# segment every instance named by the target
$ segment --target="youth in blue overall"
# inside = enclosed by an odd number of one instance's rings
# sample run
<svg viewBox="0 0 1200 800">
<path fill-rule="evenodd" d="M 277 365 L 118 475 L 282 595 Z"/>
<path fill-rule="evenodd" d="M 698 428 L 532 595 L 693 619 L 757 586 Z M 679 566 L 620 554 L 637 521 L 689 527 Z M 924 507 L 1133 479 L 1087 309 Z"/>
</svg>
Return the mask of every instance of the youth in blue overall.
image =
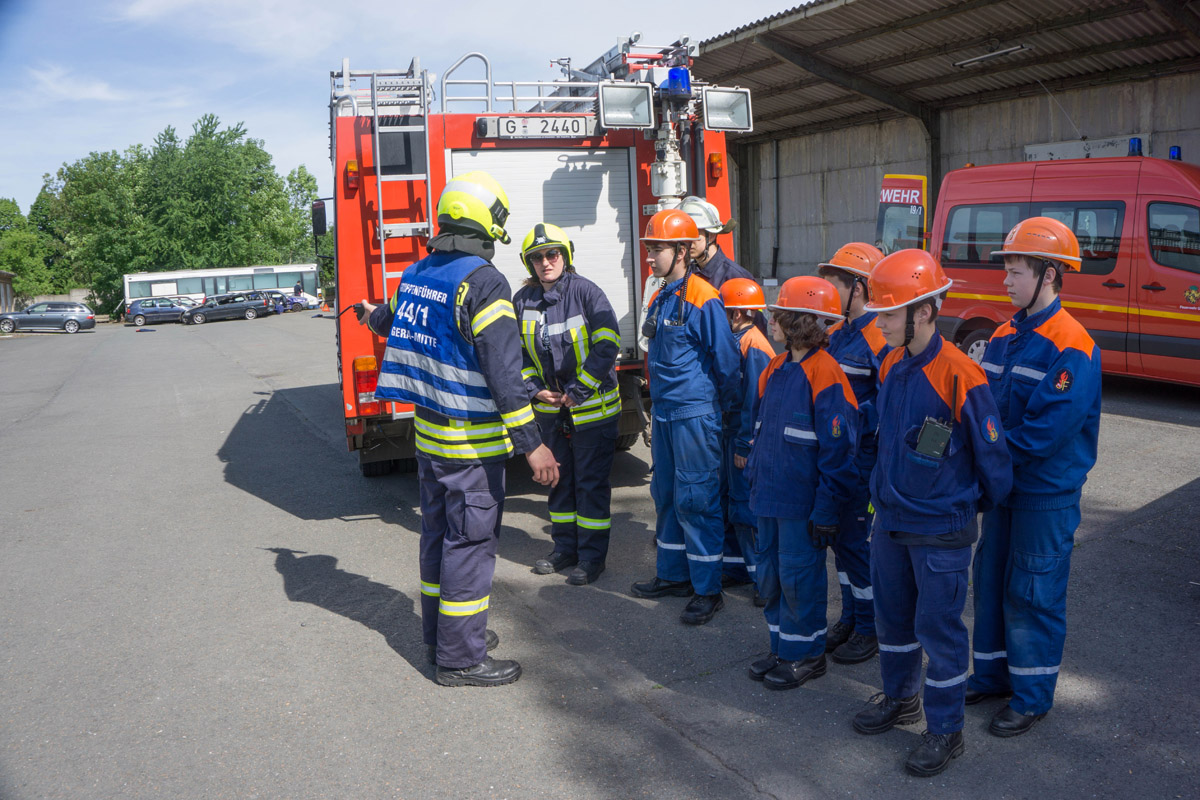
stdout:
<svg viewBox="0 0 1200 800">
<path fill-rule="evenodd" d="M 754 314 L 766 309 L 762 288 L 750 278 L 731 278 L 720 287 L 720 294 L 732 332 L 741 354 L 742 383 L 739 393 L 740 406 L 733 418 L 733 423 L 723 428 L 721 492 L 725 527 L 722 585 L 754 582 L 756 571 L 755 548 L 757 521 L 749 505 L 749 487 L 744 471 L 754 430 L 754 407 L 758 392 L 758 378 L 776 351 L 754 324 Z M 755 588 L 754 603 L 761 606 L 765 603 Z"/>
<path fill-rule="evenodd" d="M 678 208 L 657 212 L 648 223 L 643 239 L 652 273 L 666 282 L 650 304 L 643 332 L 649 340 L 648 366 L 653 407 L 651 492 L 656 508 L 656 576 L 630 588 L 635 597 L 692 596 L 680 618 L 686 624 L 705 624 L 723 607 L 721 581 L 724 529 L 719 494 L 722 416 L 739 408 L 740 357 L 716 289 L 705 281 L 689 278 L 688 247 L 699 235 L 694 221 Z"/>
<path fill-rule="evenodd" d="M 858 733 L 877 734 L 921 718 L 922 650 L 929 660 L 923 691 L 927 728 L 922 741 L 905 762 L 910 775 L 935 776 L 963 751 L 964 696 L 970 643 L 963 619 L 972 546 L 978 536 L 976 514 L 1007 497 L 1012 481 L 1011 463 L 997 409 L 981 368 L 955 347 L 945 343 L 935 328 L 936 311 L 951 283 L 933 257 L 923 250 L 908 249 L 886 256 L 870 271 L 867 310 L 877 312 L 876 323 L 892 350 L 880 367 L 878 458 L 870 480 L 875 515 L 871 546 L 871 570 L 884 692 L 853 719 Z"/>
<path fill-rule="evenodd" d="M 834 553 L 842 600 L 840 618 L 826 636 L 826 648 L 835 662 L 846 664 L 860 663 L 873 657 L 878 648 L 874 617 L 874 596 L 869 571 L 871 513 L 869 482 L 877 453 L 876 435 L 878 420 L 875 404 L 879 367 L 889 348 L 875 323 L 875 313 L 865 311 L 869 271 L 884 257 L 878 249 L 866 243 L 849 243 L 838 250 L 829 262 L 818 265 L 818 273 L 835 285 L 843 302 L 844 319 L 831 328 L 828 351 L 838 362 L 853 389 L 859 410 L 859 436 L 856 458 L 858 481 L 852 500 L 841 509 L 840 532 Z"/>
<path fill-rule="evenodd" d="M 1066 635 L 1066 596 L 1074 533 L 1080 522 L 1080 490 L 1096 460 L 1101 403 L 1101 353 L 1084 328 L 1059 303 L 1063 272 L 1078 270 L 1081 262 L 1076 236 L 1065 224 L 1051 218 L 1035 217 L 1021 222 L 1010 231 L 1002 250 L 1006 272 L 1005 285 L 1013 304 L 1021 308 L 1011 321 L 998 328 L 988 345 L 982 363 L 1000 411 L 1013 464 L 1013 490 L 1009 497 L 983 517 L 983 534 L 974 561 L 974 672 L 968 682 L 967 704 L 1012 693 L 1012 699 L 991 718 L 989 733 L 1008 738 L 1028 731 L 1051 709 Z"/>
<path fill-rule="evenodd" d="M 505 496 L 505 462 L 514 452 L 526 454 L 537 482 L 553 486 L 559 476 L 553 456 L 541 439 L 520 373 L 521 348 L 507 281 L 491 263 L 495 240 L 510 241 L 503 228 L 509 205 L 502 188 L 485 172 L 471 172 L 448 181 L 438 203 L 439 234 L 429 241 L 429 255 L 408 267 L 388 307 L 363 302 L 359 318 L 387 340 L 375 397 L 414 404 L 421 509 L 420 572 L 424 640 L 436 658 L 438 684 L 492 686 L 512 683 L 522 674 L 518 662 L 489 658 L 486 625 L 500 522 Z"/>
<path fill-rule="evenodd" d="M 547 556 L 536 561 L 533 572 L 547 575 L 574 566 L 566 581 L 576 586 L 591 583 L 604 571 L 610 536 L 611 474 L 621 402 L 614 365 L 619 351 L 618 319 L 601 288 L 575 272 L 573 244 L 562 229 L 549 223 L 538 223 L 525 238 L 521 256 L 531 276 L 513 298 L 524 350 L 522 375 L 540 427 L 542 438 L 559 464 L 559 483 L 550 490 L 548 502 L 554 548 Z"/>
<path fill-rule="evenodd" d="M 858 480 L 854 457 L 859 412 L 850 385 L 834 358 L 827 352 L 828 326 L 843 318 L 839 298 L 833 284 L 816 276 L 801 276 L 787 279 L 772 310 L 769 328 L 775 341 L 786 344 L 787 350 L 774 357 L 760 375 L 753 442 L 746 470 L 751 487 L 750 504 L 758 519 L 756 555 L 758 590 L 766 602 L 764 613 L 769 628 L 770 655 L 749 665 L 749 675 L 771 689 L 792 689 L 826 673 L 825 645 L 827 600 L 826 549 L 838 541 L 840 510 L 848 503 Z"/>
</svg>

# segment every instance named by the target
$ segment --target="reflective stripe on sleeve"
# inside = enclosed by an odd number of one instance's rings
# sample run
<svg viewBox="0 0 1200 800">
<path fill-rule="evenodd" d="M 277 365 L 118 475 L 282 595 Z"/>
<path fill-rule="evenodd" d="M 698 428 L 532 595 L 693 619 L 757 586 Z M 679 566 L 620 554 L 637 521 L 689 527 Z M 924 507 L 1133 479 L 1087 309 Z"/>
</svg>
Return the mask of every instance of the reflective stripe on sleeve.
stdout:
<svg viewBox="0 0 1200 800">
<path fill-rule="evenodd" d="M 517 410 L 500 414 L 505 427 L 510 428 L 516 428 L 534 421 L 535 417 L 531 406 L 528 404 Z"/>
<path fill-rule="evenodd" d="M 1003 366 L 990 362 L 981 362 L 980 365 L 987 373 L 999 376 L 1003 374 Z"/>
<path fill-rule="evenodd" d="M 600 328 L 592 332 L 590 339 L 593 345 L 601 341 L 610 341 L 620 347 L 620 338 L 615 330 L 604 328 Z"/>
<path fill-rule="evenodd" d="M 1020 375 L 1031 378 L 1035 380 L 1040 381 L 1045 378 L 1046 372 L 1022 366 L 1014 366 L 1011 371 L 1015 375 Z"/>
<path fill-rule="evenodd" d="M 601 382 L 592 376 L 584 370 L 580 369 L 577 374 L 580 381 L 582 383 L 594 391 L 599 388 Z"/>
<path fill-rule="evenodd" d="M 516 321 L 515 311 L 510 301 L 501 298 L 486 307 L 473 317 L 471 324 L 472 335 L 477 336 L 490 324 L 503 317 L 508 317 Z"/>
</svg>

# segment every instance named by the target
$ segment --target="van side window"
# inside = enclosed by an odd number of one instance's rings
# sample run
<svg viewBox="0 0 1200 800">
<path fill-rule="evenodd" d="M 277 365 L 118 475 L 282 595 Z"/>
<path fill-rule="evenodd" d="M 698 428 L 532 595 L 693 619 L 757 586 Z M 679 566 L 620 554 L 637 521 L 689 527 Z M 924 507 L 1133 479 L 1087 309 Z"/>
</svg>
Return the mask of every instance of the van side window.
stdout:
<svg viewBox="0 0 1200 800">
<path fill-rule="evenodd" d="M 1200 210 L 1192 206 L 1170 203 L 1150 203 L 1148 209 L 1149 244 L 1152 258 L 1159 265 L 1200 274 Z"/>
<path fill-rule="evenodd" d="M 1032 204 L 1030 216 L 1045 216 L 1059 220 L 1072 229 L 1078 240 L 1082 262 L 1080 271 L 1084 274 L 1100 275 L 1109 274 L 1115 269 L 1120 248 L 1125 204 L 1119 201 L 1100 201 L 1096 202 L 1061 202 Z"/>
<path fill-rule="evenodd" d="M 1026 205 L 1017 203 L 958 206 L 952 208 L 947 219 L 941 256 L 941 262 L 943 266 L 1003 269 L 1003 263 L 999 258 L 991 259 L 992 253 L 1000 249 L 1009 230 L 1028 215 Z"/>
</svg>

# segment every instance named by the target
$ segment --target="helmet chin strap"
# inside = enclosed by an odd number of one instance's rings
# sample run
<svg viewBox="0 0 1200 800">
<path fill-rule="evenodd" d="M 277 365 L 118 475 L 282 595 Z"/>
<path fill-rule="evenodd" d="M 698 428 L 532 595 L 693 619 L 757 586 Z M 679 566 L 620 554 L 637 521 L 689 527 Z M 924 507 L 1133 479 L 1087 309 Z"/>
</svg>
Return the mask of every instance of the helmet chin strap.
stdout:
<svg viewBox="0 0 1200 800">
<path fill-rule="evenodd" d="M 1028 317 L 1031 308 L 1037 302 L 1043 285 L 1046 272 L 1051 265 L 1049 261 L 1042 259 L 1040 263 L 1040 267 L 1036 283 L 1035 290 L 1030 301 L 1023 309 Z"/>
<path fill-rule="evenodd" d="M 906 317 L 905 338 L 902 346 L 907 349 L 913 339 L 915 334 L 915 307 L 913 303 L 906 307 Z M 911 350 L 908 354 L 912 355 Z"/>
</svg>

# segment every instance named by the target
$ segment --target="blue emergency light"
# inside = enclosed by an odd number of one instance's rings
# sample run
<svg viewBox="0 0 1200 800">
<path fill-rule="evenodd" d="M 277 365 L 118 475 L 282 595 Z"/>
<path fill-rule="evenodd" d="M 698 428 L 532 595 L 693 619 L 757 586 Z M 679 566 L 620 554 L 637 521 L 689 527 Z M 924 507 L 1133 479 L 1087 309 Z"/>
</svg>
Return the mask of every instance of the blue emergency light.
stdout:
<svg viewBox="0 0 1200 800">
<path fill-rule="evenodd" d="M 1129 145 L 1128 156 L 1143 156 L 1142 141 L 1141 137 L 1133 137 L 1129 139 Z"/>
<path fill-rule="evenodd" d="M 689 70 L 684 67 L 674 67 L 669 70 L 668 74 L 667 89 L 667 93 L 672 96 L 683 96 L 690 97 L 691 93 L 690 77 Z"/>
<path fill-rule="evenodd" d="M 1181 146 L 1171 146 L 1169 150 L 1169 160 L 1182 161 Z"/>
</svg>

